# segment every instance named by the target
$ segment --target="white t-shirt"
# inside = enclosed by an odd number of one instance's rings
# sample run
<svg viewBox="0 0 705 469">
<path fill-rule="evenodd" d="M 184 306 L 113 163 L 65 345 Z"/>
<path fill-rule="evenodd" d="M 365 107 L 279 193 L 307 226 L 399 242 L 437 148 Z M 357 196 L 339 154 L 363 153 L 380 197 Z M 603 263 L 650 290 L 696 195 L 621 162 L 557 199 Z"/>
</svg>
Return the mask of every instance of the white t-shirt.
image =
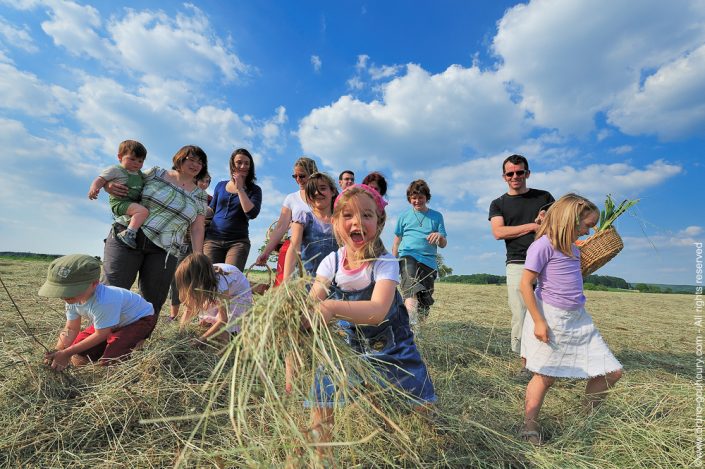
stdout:
<svg viewBox="0 0 705 469">
<path fill-rule="evenodd" d="M 338 249 L 338 268 L 336 274 L 335 263 L 335 253 L 329 254 L 320 264 L 317 271 L 317 275 L 324 278 L 329 281 L 332 281 L 335 272 L 335 282 L 343 291 L 353 291 L 362 289 L 370 285 L 372 279 L 371 274 L 373 271 L 375 281 L 384 280 L 391 280 L 399 284 L 399 264 L 398 259 L 388 253 L 382 254 L 374 263 L 367 263 L 355 270 L 349 270 L 344 267 L 344 261 L 346 254 L 346 250 L 344 246 Z"/>
<path fill-rule="evenodd" d="M 153 315 L 153 306 L 139 295 L 128 290 L 112 286 L 98 284 L 94 294 L 84 304 L 66 304 L 66 316 L 69 321 L 79 318 L 87 318 L 90 324 L 94 325 L 95 329 L 116 328 L 124 327 L 146 316 Z"/>
<path fill-rule="evenodd" d="M 296 192 L 288 194 L 284 199 L 283 206 L 289 208 L 292 213 L 292 220 L 294 220 L 294 216 L 300 212 L 312 212 L 310 207 L 303 198 L 300 193 L 300 191 L 296 191 Z M 290 237 L 291 235 L 290 229 L 288 233 Z"/>
<path fill-rule="evenodd" d="M 244 274 L 236 267 L 231 264 L 214 264 L 214 267 L 219 267 L 225 274 L 225 276 L 218 274 L 218 292 L 227 296 L 227 303 L 229 308 L 228 315 L 228 322 L 230 322 L 235 318 L 240 316 L 248 310 L 252 305 L 252 295 L 250 285 Z M 217 318 L 218 305 L 214 305 L 199 314 L 199 319 L 212 324 L 216 322 Z M 226 329 L 230 332 L 239 332 L 239 327 L 236 325 L 231 325 Z"/>
</svg>

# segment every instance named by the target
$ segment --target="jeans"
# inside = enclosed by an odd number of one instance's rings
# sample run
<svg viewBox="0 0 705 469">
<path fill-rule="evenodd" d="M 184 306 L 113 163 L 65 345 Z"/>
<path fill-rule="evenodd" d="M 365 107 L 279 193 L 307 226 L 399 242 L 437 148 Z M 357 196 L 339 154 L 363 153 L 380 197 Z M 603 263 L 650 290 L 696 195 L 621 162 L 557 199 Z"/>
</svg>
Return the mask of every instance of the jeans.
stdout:
<svg viewBox="0 0 705 469">
<path fill-rule="evenodd" d="M 116 234 L 127 228 L 116 223 L 111 229 L 105 242 L 103 261 L 103 272 L 101 282 L 107 285 L 130 289 L 139 273 L 138 284 L 140 295 L 154 306 L 155 321 L 167 297 L 170 285 L 175 272 L 177 259 L 151 241 L 139 230 L 136 237 L 137 249 L 130 248 L 116 238 Z"/>
</svg>

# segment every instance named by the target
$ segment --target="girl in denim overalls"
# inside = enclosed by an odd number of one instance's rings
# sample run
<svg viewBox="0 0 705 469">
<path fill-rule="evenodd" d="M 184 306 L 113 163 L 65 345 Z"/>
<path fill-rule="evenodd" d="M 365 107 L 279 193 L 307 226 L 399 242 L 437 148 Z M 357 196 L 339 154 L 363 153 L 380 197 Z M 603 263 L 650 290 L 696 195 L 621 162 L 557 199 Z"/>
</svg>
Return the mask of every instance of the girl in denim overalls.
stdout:
<svg viewBox="0 0 705 469">
<path fill-rule="evenodd" d="M 284 281 L 290 277 L 295 270 L 299 253 L 304 269 L 309 276 L 315 277 L 317 268 L 323 259 L 338 248 L 338 244 L 333 233 L 331 219 L 333 208 L 333 202 L 338 194 L 335 183 L 328 175 L 321 173 L 314 173 L 310 176 L 305 188 L 306 201 L 311 208 L 310 212 L 298 211 L 292 214 L 290 246 L 287 251 L 284 265 L 283 276 Z"/>
<path fill-rule="evenodd" d="M 401 387 L 417 406 L 436 402 L 435 391 L 426 367 L 415 344 L 406 309 L 397 288 L 399 281 L 399 266 L 397 260 L 386 251 L 380 237 L 386 218 L 384 208 L 386 204 L 378 192 L 368 186 L 360 184 L 347 188 L 335 201 L 333 224 L 335 235 L 341 248 L 324 259 L 319 266 L 311 295 L 320 301 L 320 312 L 328 323 L 336 320 L 347 336 L 346 340 L 360 355 L 362 359 L 370 359 L 387 381 Z M 313 408 L 313 426 L 319 428 L 320 441 L 329 441 L 333 415 L 331 398 L 334 391 L 321 379 L 316 388 L 316 402 Z"/>
</svg>

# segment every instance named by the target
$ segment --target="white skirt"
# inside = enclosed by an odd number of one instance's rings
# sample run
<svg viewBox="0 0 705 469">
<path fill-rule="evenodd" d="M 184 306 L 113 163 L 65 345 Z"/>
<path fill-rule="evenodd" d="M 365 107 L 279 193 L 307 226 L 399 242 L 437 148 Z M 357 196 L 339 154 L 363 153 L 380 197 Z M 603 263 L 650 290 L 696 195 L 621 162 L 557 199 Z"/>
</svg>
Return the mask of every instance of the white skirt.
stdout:
<svg viewBox="0 0 705 469">
<path fill-rule="evenodd" d="M 546 319 L 549 329 L 549 343 L 540 342 L 534 335 L 534 320 L 527 311 L 523 327 L 521 346 L 521 356 L 526 359 L 526 368 L 532 372 L 552 377 L 588 379 L 622 369 L 622 365 L 611 352 L 584 307 L 573 310 L 564 310 L 542 302 L 537 298 L 537 306 Z"/>
</svg>

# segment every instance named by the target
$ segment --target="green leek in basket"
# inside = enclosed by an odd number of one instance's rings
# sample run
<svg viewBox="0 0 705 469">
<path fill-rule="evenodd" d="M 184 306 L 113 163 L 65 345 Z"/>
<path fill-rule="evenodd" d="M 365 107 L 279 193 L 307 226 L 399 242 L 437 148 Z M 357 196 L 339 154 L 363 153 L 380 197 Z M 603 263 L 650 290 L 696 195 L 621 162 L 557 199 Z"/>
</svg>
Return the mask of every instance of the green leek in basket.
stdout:
<svg viewBox="0 0 705 469">
<path fill-rule="evenodd" d="M 595 230 L 597 232 L 605 230 L 611 227 L 615 220 L 633 206 L 639 202 L 639 199 L 630 200 L 624 199 L 616 208 L 610 193 L 608 194 L 605 203 L 605 208 L 600 213 L 600 218 Z"/>
</svg>

